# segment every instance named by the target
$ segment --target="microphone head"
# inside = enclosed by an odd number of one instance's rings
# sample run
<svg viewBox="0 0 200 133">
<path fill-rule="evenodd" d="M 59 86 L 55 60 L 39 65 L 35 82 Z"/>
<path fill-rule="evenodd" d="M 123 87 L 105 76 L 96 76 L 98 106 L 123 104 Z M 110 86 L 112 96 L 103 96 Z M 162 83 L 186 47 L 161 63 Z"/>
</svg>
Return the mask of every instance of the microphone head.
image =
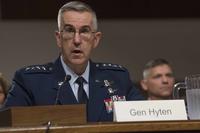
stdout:
<svg viewBox="0 0 200 133">
<path fill-rule="evenodd" d="M 65 77 L 65 81 L 70 81 L 71 77 L 71 75 L 66 75 Z"/>
</svg>

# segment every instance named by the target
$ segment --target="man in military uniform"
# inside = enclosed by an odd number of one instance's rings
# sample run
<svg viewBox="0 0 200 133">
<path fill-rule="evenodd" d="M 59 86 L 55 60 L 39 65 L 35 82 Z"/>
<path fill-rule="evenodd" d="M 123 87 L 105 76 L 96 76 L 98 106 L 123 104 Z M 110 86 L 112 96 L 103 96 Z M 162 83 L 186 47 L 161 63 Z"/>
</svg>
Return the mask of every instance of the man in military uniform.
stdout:
<svg viewBox="0 0 200 133">
<path fill-rule="evenodd" d="M 59 10 L 58 17 L 58 30 L 55 34 L 58 46 L 61 52 L 59 58 L 54 63 L 50 63 L 43 65 L 36 65 L 23 68 L 16 72 L 14 77 L 12 86 L 7 99 L 5 103 L 5 107 L 16 106 L 24 106 L 47 105 L 62 104 L 60 105 L 69 104 L 87 104 L 87 121 L 91 122 L 100 121 L 113 121 L 112 104 L 113 101 L 126 100 L 139 100 L 143 98 L 138 90 L 133 85 L 129 77 L 128 71 L 122 66 L 111 64 L 95 63 L 90 60 L 90 56 L 93 49 L 97 47 L 102 33 L 97 30 L 97 20 L 95 12 L 87 5 L 81 2 L 74 1 L 66 4 Z"/>
</svg>

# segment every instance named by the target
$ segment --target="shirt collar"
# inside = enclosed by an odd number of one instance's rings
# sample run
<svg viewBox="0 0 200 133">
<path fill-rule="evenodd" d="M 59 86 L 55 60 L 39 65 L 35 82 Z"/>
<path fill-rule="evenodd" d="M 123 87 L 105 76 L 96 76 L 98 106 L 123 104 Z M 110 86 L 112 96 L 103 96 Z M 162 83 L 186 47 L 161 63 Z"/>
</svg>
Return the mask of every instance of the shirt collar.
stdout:
<svg viewBox="0 0 200 133">
<path fill-rule="evenodd" d="M 61 57 L 60 60 L 61 58 L 61 63 L 63 67 L 66 74 L 66 75 L 70 75 L 71 76 L 71 80 L 68 82 L 74 83 L 79 76 L 79 75 L 76 74 L 72 69 L 68 67 L 66 63 L 64 61 L 62 55 Z M 89 73 L 90 65 L 89 60 L 85 71 L 81 76 L 85 79 L 88 84 L 89 82 Z"/>
</svg>

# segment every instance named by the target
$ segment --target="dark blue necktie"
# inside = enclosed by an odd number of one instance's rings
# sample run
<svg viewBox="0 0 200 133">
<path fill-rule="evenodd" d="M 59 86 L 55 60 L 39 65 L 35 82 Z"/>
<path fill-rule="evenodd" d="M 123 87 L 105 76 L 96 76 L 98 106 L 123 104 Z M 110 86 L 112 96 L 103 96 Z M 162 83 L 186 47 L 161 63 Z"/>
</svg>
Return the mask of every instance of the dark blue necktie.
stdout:
<svg viewBox="0 0 200 133">
<path fill-rule="evenodd" d="M 88 99 L 87 98 L 86 92 L 85 91 L 83 87 L 83 83 L 86 82 L 84 78 L 82 77 L 78 77 L 76 81 L 77 84 L 79 85 L 78 90 L 78 99 L 79 103 L 84 104 L 86 104 Z"/>
</svg>

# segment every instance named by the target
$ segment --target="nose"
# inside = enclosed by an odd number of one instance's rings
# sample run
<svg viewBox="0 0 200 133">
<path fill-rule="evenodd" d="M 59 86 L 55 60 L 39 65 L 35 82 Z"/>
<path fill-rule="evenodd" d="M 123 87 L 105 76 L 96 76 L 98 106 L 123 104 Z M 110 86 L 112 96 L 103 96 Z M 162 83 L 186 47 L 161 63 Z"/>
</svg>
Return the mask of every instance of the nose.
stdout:
<svg viewBox="0 0 200 133">
<path fill-rule="evenodd" d="M 168 84 L 169 82 L 168 77 L 164 76 L 162 77 L 162 81 L 164 84 Z"/>
<path fill-rule="evenodd" d="M 74 43 L 76 46 L 80 45 L 81 41 L 81 38 L 79 32 L 76 32 L 74 35 Z"/>
</svg>

